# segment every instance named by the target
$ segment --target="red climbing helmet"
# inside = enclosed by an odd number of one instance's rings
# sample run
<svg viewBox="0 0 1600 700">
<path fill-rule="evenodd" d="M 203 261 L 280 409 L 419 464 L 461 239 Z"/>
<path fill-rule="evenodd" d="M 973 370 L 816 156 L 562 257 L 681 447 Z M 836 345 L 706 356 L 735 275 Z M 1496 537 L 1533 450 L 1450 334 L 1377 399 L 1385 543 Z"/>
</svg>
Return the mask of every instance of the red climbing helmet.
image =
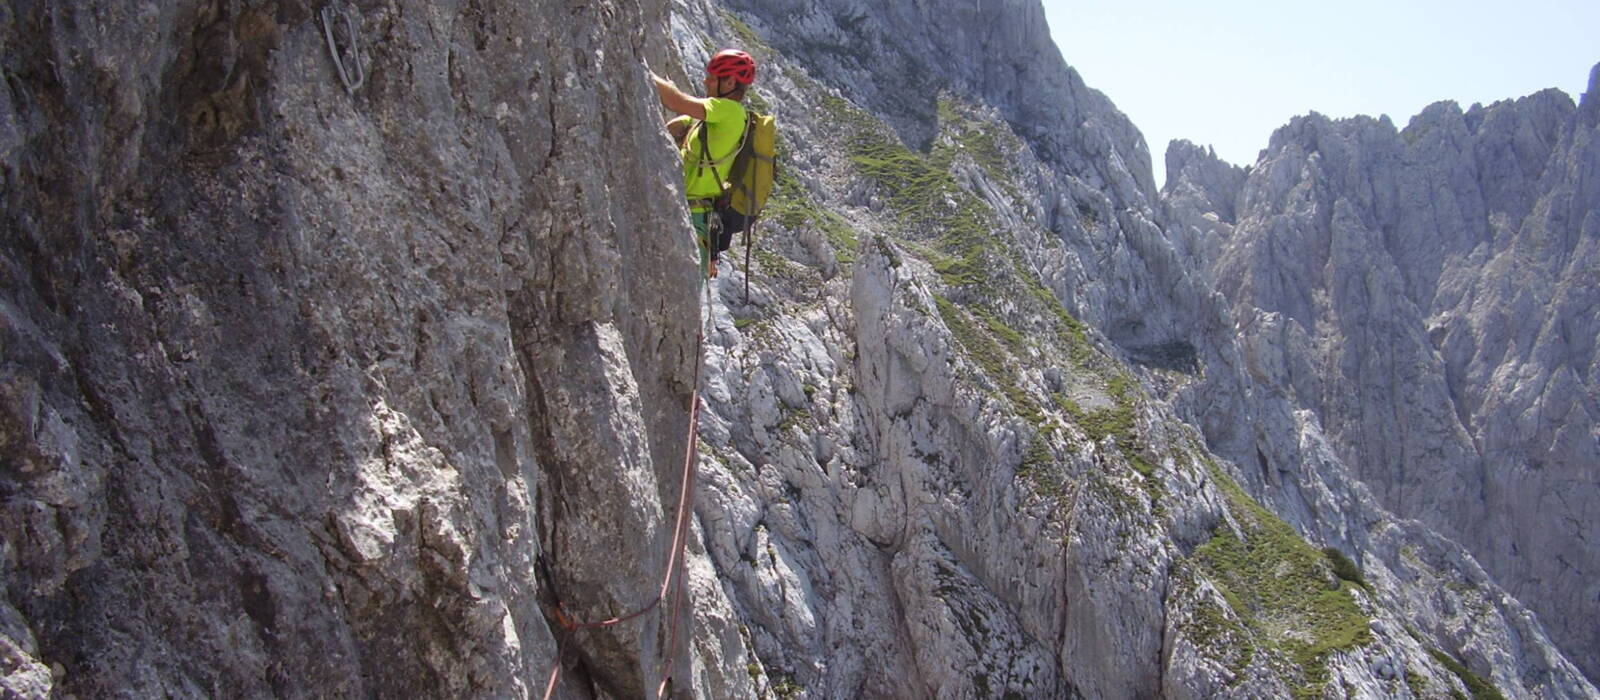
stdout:
<svg viewBox="0 0 1600 700">
<path fill-rule="evenodd" d="M 719 77 L 732 77 L 738 83 L 744 85 L 751 85 L 755 79 L 756 65 L 752 57 L 747 52 L 731 49 L 726 49 L 716 54 L 707 65 L 708 74 Z"/>
</svg>

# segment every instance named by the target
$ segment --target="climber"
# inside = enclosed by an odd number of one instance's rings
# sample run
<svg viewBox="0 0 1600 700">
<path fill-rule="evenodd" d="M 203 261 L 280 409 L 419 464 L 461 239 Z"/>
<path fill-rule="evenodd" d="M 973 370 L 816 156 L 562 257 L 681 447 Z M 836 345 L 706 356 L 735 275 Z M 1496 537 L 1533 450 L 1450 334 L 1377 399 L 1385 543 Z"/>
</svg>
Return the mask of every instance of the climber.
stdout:
<svg viewBox="0 0 1600 700">
<path fill-rule="evenodd" d="M 723 226 L 715 202 L 724 195 L 724 177 L 743 139 L 747 117 L 743 101 L 755 77 L 756 64 L 748 53 L 728 48 L 716 54 L 707 64 L 704 85 L 708 98 L 697 98 L 684 93 L 668 80 L 650 72 L 663 107 L 679 115 L 667 123 L 667 129 L 679 146 L 684 163 L 685 190 L 700 249 L 702 265 L 707 277 L 716 278 L 719 255 L 731 245 L 734 227 Z"/>
</svg>

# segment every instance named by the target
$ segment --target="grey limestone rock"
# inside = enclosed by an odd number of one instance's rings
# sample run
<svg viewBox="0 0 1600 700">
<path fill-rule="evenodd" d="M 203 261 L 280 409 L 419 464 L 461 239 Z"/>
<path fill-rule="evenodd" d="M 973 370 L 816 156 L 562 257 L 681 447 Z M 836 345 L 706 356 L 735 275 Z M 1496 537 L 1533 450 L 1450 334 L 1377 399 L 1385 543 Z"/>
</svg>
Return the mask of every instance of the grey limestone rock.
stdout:
<svg viewBox="0 0 1600 700">
<path fill-rule="evenodd" d="M 647 605 L 662 572 L 683 455 L 695 350 L 694 273 L 670 146 L 662 136 L 642 63 L 665 50 L 665 7 L 655 3 L 268 3 L 212 0 L 176 3 L 5 3 L 0 143 L 5 223 L 0 258 L 0 434 L 8 696 L 526 696 L 538 693 L 557 657 L 552 610 L 596 620 Z M 655 693 L 665 606 L 640 622 L 570 637 L 568 697 Z M 725 643 L 701 654 L 717 672 L 693 675 L 684 692 L 738 695 L 744 662 L 738 634 L 714 627 Z M 326 42 L 329 29 L 366 82 L 351 94 L 340 83 Z M 594 167 L 594 152 L 632 154 L 633 168 Z M 704 624 L 727 612 L 706 592 L 695 597 Z"/>
<path fill-rule="evenodd" d="M 1218 176 L 1221 165 L 1200 163 L 1181 168 L 1166 192 L 1174 223 L 1204 255 L 1209 273 L 1242 320 L 1240 334 L 1253 359 L 1252 378 L 1317 413 L 1344 459 L 1389 509 L 1447 532 L 1469 547 L 1501 584 L 1540 613 L 1555 636 L 1594 675 L 1596 613 L 1595 552 L 1582 544 L 1595 536 L 1600 493 L 1592 477 L 1600 458 L 1600 412 L 1592 401 L 1596 355 L 1595 195 L 1588 172 L 1596 168 L 1592 86 L 1581 107 L 1556 90 L 1463 111 L 1451 103 L 1435 104 L 1400 131 L 1386 120 L 1302 117 L 1280 131 L 1243 182 Z M 1221 200 L 1237 202 L 1234 220 L 1204 216 Z"/>
</svg>

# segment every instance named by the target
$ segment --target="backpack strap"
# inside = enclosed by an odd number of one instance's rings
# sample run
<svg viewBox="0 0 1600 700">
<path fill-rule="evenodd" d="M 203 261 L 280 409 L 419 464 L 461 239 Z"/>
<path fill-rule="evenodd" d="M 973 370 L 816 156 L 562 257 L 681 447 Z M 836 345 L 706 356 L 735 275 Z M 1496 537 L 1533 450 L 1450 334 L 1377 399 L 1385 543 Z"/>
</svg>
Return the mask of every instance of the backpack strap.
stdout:
<svg viewBox="0 0 1600 700">
<path fill-rule="evenodd" d="M 700 158 L 696 165 L 698 171 L 709 167 L 716 177 L 720 189 L 729 183 L 722 177 L 720 166 L 728 165 L 744 150 L 750 135 L 750 112 L 746 107 L 746 118 L 744 128 L 737 146 L 721 159 L 712 159 L 709 149 L 709 129 L 707 123 L 703 120 L 696 120 L 689 133 L 692 138 L 695 129 L 699 129 L 700 133 L 701 148 Z"/>
<path fill-rule="evenodd" d="M 729 163 L 738 154 L 738 148 L 720 161 L 712 160 L 709 149 L 709 129 L 705 121 L 699 122 L 701 147 L 701 159 L 698 165 L 699 171 L 709 167 L 716 178 L 719 190 L 723 188 L 726 182 L 718 168 L 719 164 Z"/>
</svg>

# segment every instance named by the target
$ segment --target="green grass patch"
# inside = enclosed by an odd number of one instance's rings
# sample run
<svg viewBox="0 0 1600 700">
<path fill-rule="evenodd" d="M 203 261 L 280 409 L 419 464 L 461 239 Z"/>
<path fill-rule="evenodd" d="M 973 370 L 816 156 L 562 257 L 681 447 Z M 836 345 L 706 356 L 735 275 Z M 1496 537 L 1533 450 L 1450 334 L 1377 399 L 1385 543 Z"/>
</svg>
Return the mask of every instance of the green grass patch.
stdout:
<svg viewBox="0 0 1600 700">
<path fill-rule="evenodd" d="M 961 203 L 956 200 L 961 191 L 949 174 L 934 167 L 925 157 L 911 151 L 880 129 L 868 129 L 865 133 L 847 137 L 851 162 L 860 173 L 879 184 L 887 196 L 886 202 L 905 225 L 926 229 L 942 229 L 944 220 L 961 212 Z"/>
<path fill-rule="evenodd" d="M 768 200 L 762 218 L 774 221 L 784 228 L 792 231 L 807 228 L 820 230 L 831 245 L 839 262 L 843 265 L 849 265 L 859 258 L 860 242 L 856 230 L 844 217 L 819 205 L 801 183 L 786 168 L 779 166 L 773 192 Z M 785 161 L 789 146 L 780 134 L 777 146 L 777 157 L 780 164 Z"/>
<path fill-rule="evenodd" d="M 994 124 L 979 118 L 960 102 L 947 97 L 938 101 L 939 131 L 949 137 L 949 145 L 942 142 L 935 149 L 935 159 L 947 163 L 953 160 L 959 152 L 966 154 L 987 174 L 990 180 L 998 184 L 1014 199 L 1018 199 L 1018 190 L 1010 173 L 1008 153 L 1014 153 L 1021 150 L 1021 142 Z"/>
<path fill-rule="evenodd" d="M 1405 678 L 1407 686 L 1413 696 L 1417 698 L 1423 698 L 1428 684 L 1427 678 L 1416 672 L 1408 666 L 1405 668 Z"/>
<path fill-rule="evenodd" d="M 719 9 L 720 16 L 737 38 L 739 45 L 731 48 L 737 48 L 751 54 L 759 60 L 768 59 L 775 53 L 767 43 L 762 40 L 750 26 L 731 11 L 724 9 Z"/>
<path fill-rule="evenodd" d="M 1145 446 L 1136 429 L 1135 387 L 1133 379 L 1126 374 L 1119 374 L 1109 379 L 1107 393 L 1114 403 L 1111 407 L 1087 411 L 1074 401 L 1059 394 L 1051 394 L 1054 401 L 1093 442 L 1099 443 L 1109 437 L 1113 439 L 1118 450 L 1133 469 L 1144 477 L 1140 487 L 1150 496 L 1153 507 L 1160 508 L 1160 500 L 1165 494 L 1165 487 L 1157 477 L 1157 467 L 1145 456 Z"/>
<path fill-rule="evenodd" d="M 789 229 L 796 229 L 812 224 L 819 216 L 819 208 L 807 190 L 788 168 L 781 167 L 790 153 L 791 147 L 780 132 L 775 145 L 775 156 L 780 166 L 776 168 L 774 186 L 762 212 L 763 218 L 770 219 Z"/>
<path fill-rule="evenodd" d="M 1057 434 L 1057 429 L 1053 428 L 1048 431 L 1041 431 L 1032 437 L 1017 469 L 1016 476 L 1032 484 L 1039 493 L 1065 496 L 1067 483 L 1059 471 L 1052 468 L 1055 462 L 1054 458 L 1048 447 L 1049 441 Z"/>
<path fill-rule="evenodd" d="M 1461 680 L 1471 695 L 1472 700 L 1505 700 L 1500 691 L 1489 682 L 1475 673 L 1454 657 L 1434 647 L 1430 652 L 1434 659 Z"/>
<path fill-rule="evenodd" d="M 891 268 L 898 269 L 903 264 L 900 256 L 894 247 L 887 238 L 881 235 L 874 236 L 874 243 L 880 254 L 884 256 L 889 262 Z"/>
<path fill-rule="evenodd" d="M 1213 602 L 1209 601 L 1198 606 L 1195 613 L 1196 642 L 1206 648 L 1218 648 L 1217 643 L 1226 640 L 1230 642 L 1229 647 L 1234 656 L 1228 660 L 1227 667 L 1237 678 L 1253 660 L 1256 651 L 1254 645 L 1249 642 L 1249 634 L 1240 621 L 1228 617 L 1224 608 Z"/>
<path fill-rule="evenodd" d="M 1044 423 L 1044 416 L 1038 403 L 1020 387 L 1010 354 L 989 329 L 998 326 L 1010 333 L 1006 335 L 1021 343 L 1021 337 L 988 314 L 980 312 L 984 326 L 978 326 L 969 314 L 944 297 L 935 295 L 935 302 L 942 319 L 952 332 L 967 358 L 979 366 L 985 375 L 998 386 L 1001 392 L 1012 404 L 1014 411 L 1037 429 L 1041 429 Z"/>
<path fill-rule="evenodd" d="M 792 281 L 797 281 L 807 277 L 807 269 L 761 246 L 755 246 L 751 251 L 751 255 L 764 271 L 772 277 Z"/>
<path fill-rule="evenodd" d="M 787 433 L 793 429 L 804 425 L 811 421 L 812 417 L 809 411 L 804 409 L 791 409 L 785 407 L 783 415 L 778 424 L 775 426 L 774 431 L 780 434 Z"/>
<path fill-rule="evenodd" d="M 1137 438 L 1134 426 L 1134 417 L 1132 404 L 1122 403 L 1112 407 L 1088 411 L 1069 399 L 1061 402 L 1061 407 L 1088 436 L 1093 441 L 1097 443 L 1108 437 L 1114 437 L 1117 445 L 1126 449 L 1137 447 Z"/>
<path fill-rule="evenodd" d="M 1108 383 L 1108 393 L 1120 404 L 1126 404 L 1131 402 L 1136 385 L 1132 377 L 1126 374 L 1118 374 L 1110 379 Z"/>
<path fill-rule="evenodd" d="M 1135 425 L 1135 410 L 1132 394 L 1132 378 L 1119 374 L 1108 382 L 1108 394 L 1113 401 L 1112 407 L 1088 411 L 1069 399 L 1056 394 L 1058 404 L 1093 441 L 1098 443 L 1109 437 L 1114 438 L 1117 446 L 1127 454 L 1136 454 L 1144 447 L 1139 439 Z"/>
<path fill-rule="evenodd" d="M 1088 368 L 1093 359 L 1093 350 L 1087 335 L 1087 326 L 1073 316 L 1049 290 L 1045 288 L 1036 276 L 1022 266 L 1021 261 L 1014 261 L 1013 266 L 1017 279 L 1021 280 L 1029 295 L 1038 302 L 1043 310 L 1057 321 L 1057 342 L 1067 349 L 1068 355 L 1075 365 L 1081 368 Z"/>
<path fill-rule="evenodd" d="M 1208 597 L 1197 599 L 1198 604 L 1192 608 L 1192 615 L 1184 629 L 1188 635 L 1200 648 L 1223 654 L 1228 669 L 1237 677 L 1250 665 L 1256 652 L 1250 631 L 1234 616 L 1229 615 L 1227 608 Z M 1186 564 L 1174 568 L 1172 583 L 1175 591 L 1182 591 L 1184 595 L 1199 588 L 1192 568 Z"/>
<path fill-rule="evenodd" d="M 1369 588 L 1358 566 L 1338 549 L 1334 547 L 1327 547 L 1322 550 L 1330 562 L 1333 571 L 1340 579 L 1354 583 L 1365 588 Z"/>
<path fill-rule="evenodd" d="M 831 211 L 821 210 L 819 220 L 815 223 L 823 232 L 835 252 L 835 256 L 842 265 L 848 265 L 854 262 L 859 256 L 860 243 L 855 230 L 843 217 Z"/>
<path fill-rule="evenodd" d="M 979 309 L 974 311 L 973 315 L 982 320 L 991 334 L 1005 345 L 1012 354 L 1020 358 L 1027 354 L 1027 343 L 1023 336 L 1017 331 L 1004 323 L 988 311 Z"/>
<path fill-rule="evenodd" d="M 1330 586 L 1330 565 L 1325 554 L 1307 543 L 1291 526 L 1254 501 L 1229 477 L 1213 464 L 1210 473 L 1229 503 L 1229 509 L 1244 531 L 1242 538 L 1226 525 L 1220 526 L 1210 541 L 1197 548 L 1194 556 L 1202 571 L 1215 583 L 1237 616 L 1246 623 L 1261 645 L 1282 651 L 1303 673 L 1303 684 L 1295 694 L 1305 697 L 1319 697 L 1328 679 L 1327 660 L 1333 653 L 1371 643 L 1370 620 L 1358 607 L 1352 594 L 1355 584 L 1335 578 Z"/>
<path fill-rule="evenodd" d="M 946 285 L 958 287 L 980 286 L 992 277 L 983 253 L 993 247 L 993 231 L 987 227 L 976 203 L 968 202 L 957 212 L 942 223 L 944 232 L 936 243 L 945 257 L 933 265 Z"/>
<path fill-rule="evenodd" d="M 942 256 L 930 261 L 948 286 L 979 286 L 991 277 L 984 257 L 993 247 L 994 228 L 987 205 L 959 186 L 949 172 L 951 153 L 946 149 L 926 155 L 908 149 L 882 122 L 840 98 L 831 95 L 822 101 L 822 107 L 839 128 L 846 154 L 857 173 L 876 183 L 900 233 L 912 238 L 931 239 Z"/>
<path fill-rule="evenodd" d="M 780 700 L 791 700 L 802 697 L 806 690 L 796 682 L 792 674 L 769 670 L 768 677 L 771 684 L 770 689 L 774 696 Z"/>
</svg>

